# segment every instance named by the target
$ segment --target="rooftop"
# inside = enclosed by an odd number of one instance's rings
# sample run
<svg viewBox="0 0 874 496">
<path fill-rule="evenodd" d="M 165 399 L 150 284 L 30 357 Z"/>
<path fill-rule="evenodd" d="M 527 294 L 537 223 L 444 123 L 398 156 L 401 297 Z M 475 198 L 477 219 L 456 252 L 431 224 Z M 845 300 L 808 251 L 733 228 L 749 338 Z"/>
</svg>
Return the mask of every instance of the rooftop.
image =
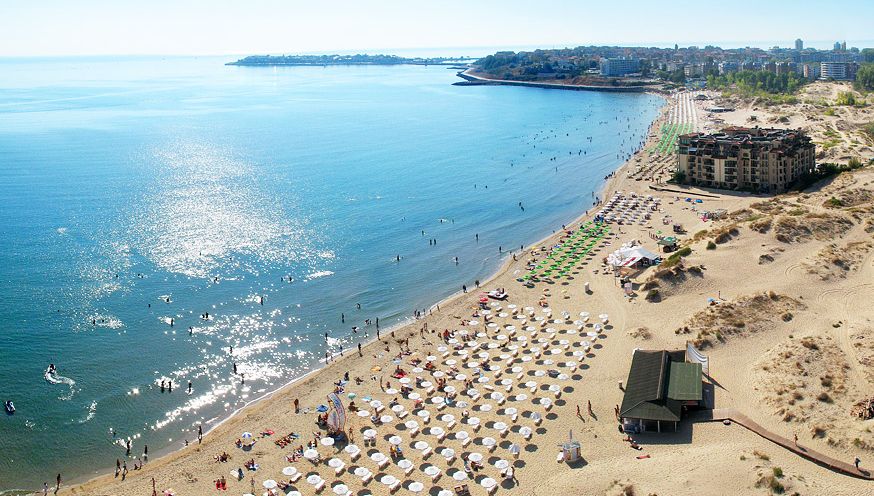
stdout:
<svg viewBox="0 0 874 496">
<path fill-rule="evenodd" d="M 684 352 L 652 351 L 637 350 L 634 354 L 626 385 L 625 393 L 620 410 L 620 417 L 649 420 L 668 421 L 680 421 L 683 401 L 699 401 L 703 398 L 702 387 L 702 369 L 699 363 L 684 363 Z"/>
</svg>

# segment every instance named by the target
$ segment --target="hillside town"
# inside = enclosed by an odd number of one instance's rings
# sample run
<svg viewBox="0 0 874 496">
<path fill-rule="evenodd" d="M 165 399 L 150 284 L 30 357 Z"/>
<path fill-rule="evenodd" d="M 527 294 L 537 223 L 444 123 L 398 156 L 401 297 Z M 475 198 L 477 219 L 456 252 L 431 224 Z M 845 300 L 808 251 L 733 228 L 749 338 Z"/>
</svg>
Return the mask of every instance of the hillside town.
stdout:
<svg viewBox="0 0 874 496">
<path fill-rule="evenodd" d="M 874 62 L 874 49 L 850 47 L 844 42 L 836 42 L 830 51 L 806 47 L 802 39 L 796 39 L 793 47 L 774 47 L 767 49 L 752 47 L 725 49 L 713 45 L 665 48 L 644 47 L 593 46 L 525 52 L 502 51 L 479 60 L 476 65 L 482 71 L 500 79 L 537 80 L 571 80 L 582 77 L 658 79 L 675 83 L 697 83 L 703 86 L 709 77 L 722 76 L 743 71 L 763 71 L 778 75 L 795 75 L 808 81 L 820 79 L 855 81 L 857 72 L 863 63 Z"/>
</svg>

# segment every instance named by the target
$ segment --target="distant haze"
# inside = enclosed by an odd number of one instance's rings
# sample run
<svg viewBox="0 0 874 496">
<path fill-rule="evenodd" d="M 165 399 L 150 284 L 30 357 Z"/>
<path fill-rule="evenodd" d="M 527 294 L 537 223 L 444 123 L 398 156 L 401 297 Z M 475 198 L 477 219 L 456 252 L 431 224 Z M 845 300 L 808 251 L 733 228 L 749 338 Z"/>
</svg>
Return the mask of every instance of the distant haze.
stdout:
<svg viewBox="0 0 874 496">
<path fill-rule="evenodd" d="M 497 49 L 546 48 L 597 44 L 658 46 L 715 44 L 725 47 L 792 45 L 795 38 L 803 38 L 807 47 L 828 48 L 836 41 L 846 40 L 849 46 L 872 46 L 870 26 L 874 25 L 874 2 L 863 0 L 835 0 L 827 3 L 807 0 L 766 2 L 739 0 L 723 6 L 697 1 L 661 1 L 629 0 L 621 4 L 552 0 L 533 1 L 501 0 L 414 2 L 393 0 L 316 2 L 268 0 L 235 1 L 225 0 L 154 0 L 149 2 L 84 0 L 44 0 L 37 2 L 5 2 L 0 17 L 0 56 L 40 56 L 138 54 L 180 55 L 353 52 L 423 51 L 431 56 L 438 47 L 444 55 L 481 55 Z"/>
</svg>

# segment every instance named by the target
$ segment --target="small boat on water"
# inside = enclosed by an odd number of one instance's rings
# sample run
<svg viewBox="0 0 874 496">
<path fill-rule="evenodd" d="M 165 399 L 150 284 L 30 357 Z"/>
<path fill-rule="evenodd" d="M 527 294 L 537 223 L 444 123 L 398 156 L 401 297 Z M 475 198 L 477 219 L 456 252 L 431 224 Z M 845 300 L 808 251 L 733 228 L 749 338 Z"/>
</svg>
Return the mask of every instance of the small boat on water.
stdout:
<svg viewBox="0 0 874 496">
<path fill-rule="evenodd" d="M 15 413 L 15 407 L 12 401 L 11 400 L 7 400 L 6 402 L 5 400 L 5 409 L 8 415 L 9 413 L 10 415 Z"/>
</svg>

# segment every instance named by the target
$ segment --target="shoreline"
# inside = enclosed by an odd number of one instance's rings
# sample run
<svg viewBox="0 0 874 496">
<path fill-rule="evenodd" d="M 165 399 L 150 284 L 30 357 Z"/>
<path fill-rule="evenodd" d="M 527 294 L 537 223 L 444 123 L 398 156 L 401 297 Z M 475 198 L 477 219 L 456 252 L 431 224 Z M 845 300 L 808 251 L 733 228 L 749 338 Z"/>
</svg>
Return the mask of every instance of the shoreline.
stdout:
<svg viewBox="0 0 874 496">
<path fill-rule="evenodd" d="M 227 429 L 231 429 L 236 421 L 244 414 L 252 415 L 272 406 L 269 400 L 288 392 L 293 387 L 315 378 L 322 372 L 326 372 L 334 367 L 345 363 L 358 352 L 351 347 L 342 357 L 337 354 L 332 355 L 330 363 L 320 360 L 321 366 L 289 380 L 274 390 L 265 393 L 241 406 L 204 431 L 202 446 Z M 657 116 L 652 120 L 645 131 L 647 138 L 639 151 L 634 154 L 627 160 L 620 163 L 603 182 L 599 188 L 594 188 L 595 197 L 602 199 L 616 190 L 616 184 L 631 167 L 634 159 L 647 150 L 649 130 L 658 122 L 666 118 L 670 105 L 665 95 L 647 88 L 641 90 L 627 93 L 648 93 L 663 99 L 662 105 Z M 457 291 L 428 306 L 429 311 L 455 302 L 463 297 L 481 292 L 493 281 L 507 274 L 514 262 L 512 255 L 516 252 L 518 257 L 530 253 L 531 247 L 540 247 L 558 234 L 557 230 L 532 242 L 522 252 L 508 251 L 496 269 L 480 281 L 480 288 L 474 288 L 467 293 Z M 150 471 L 173 462 L 187 455 L 192 448 L 196 449 L 199 445 L 194 443 L 174 449 L 170 448 L 156 451 L 154 457 L 150 457 L 145 466 Z M 58 494 L 91 494 L 78 492 L 79 489 L 102 483 L 104 478 L 112 477 L 114 470 L 109 466 L 106 470 L 100 470 L 94 475 L 87 475 L 69 479 L 71 484 L 61 489 Z M 382 339 L 378 339 L 374 336 L 362 343 L 362 353 L 373 351 L 375 343 L 385 344 L 383 340 L 393 333 L 416 325 L 420 320 L 409 317 L 381 330 Z M 577 215 L 564 224 L 568 226 L 579 224 L 591 215 L 592 206 Z M 38 494 L 24 489 L 24 494 Z"/>
<path fill-rule="evenodd" d="M 487 78 L 468 73 L 472 69 L 468 69 L 457 73 L 457 76 L 463 79 L 464 81 L 453 83 L 455 85 L 468 85 L 472 86 L 481 85 L 494 85 L 517 86 L 546 89 L 554 89 L 572 91 L 595 91 L 617 93 L 645 93 L 649 92 L 654 93 L 658 92 L 659 87 L 655 85 L 625 86 L 583 85 L 528 81 L 512 80 L 503 80 Z"/>
</svg>

